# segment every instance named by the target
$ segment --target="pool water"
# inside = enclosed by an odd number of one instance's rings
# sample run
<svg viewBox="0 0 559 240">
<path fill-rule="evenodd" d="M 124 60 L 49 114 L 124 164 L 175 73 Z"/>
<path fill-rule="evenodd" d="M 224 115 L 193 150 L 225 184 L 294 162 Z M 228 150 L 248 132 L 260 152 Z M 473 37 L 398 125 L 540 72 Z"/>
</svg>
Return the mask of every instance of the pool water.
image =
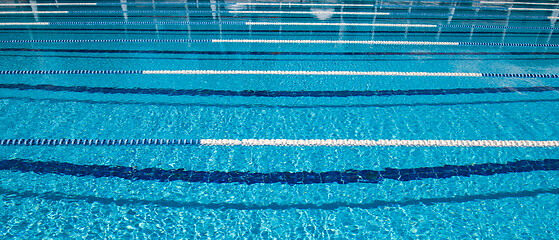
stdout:
<svg viewBox="0 0 559 240">
<path fill-rule="evenodd" d="M 0 11 L 0 237 L 8 239 L 127 238 L 206 239 L 467 239 L 559 239 L 559 71 L 558 2 L 448 1 L 211 1 L 115 1 L 32 1 L 28 3 L 2 1 Z"/>
</svg>

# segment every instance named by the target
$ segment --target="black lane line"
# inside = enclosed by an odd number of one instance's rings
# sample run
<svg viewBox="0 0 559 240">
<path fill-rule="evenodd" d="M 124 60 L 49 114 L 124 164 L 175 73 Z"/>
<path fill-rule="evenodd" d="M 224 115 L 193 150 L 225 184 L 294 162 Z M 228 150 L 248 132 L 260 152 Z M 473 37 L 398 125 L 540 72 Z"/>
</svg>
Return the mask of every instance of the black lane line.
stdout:
<svg viewBox="0 0 559 240">
<path fill-rule="evenodd" d="M 483 176 L 490 176 L 500 174 L 559 170 L 559 159 L 527 160 L 521 160 L 502 164 L 498 163 L 488 163 L 469 165 L 446 165 L 438 167 L 428 167 L 401 169 L 387 168 L 381 171 L 369 170 L 357 170 L 314 172 L 276 172 L 266 173 L 234 171 L 230 172 L 216 171 L 198 171 L 179 169 L 170 170 L 158 168 L 137 169 L 133 167 L 98 165 L 83 165 L 60 162 L 41 162 L 22 159 L 8 159 L 0 161 L 0 170 L 5 170 L 25 172 L 32 172 L 40 174 L 54 174 L 75 176 L 79 177 L 92 176 L 97 178 L 106 177 L 114 177 L 131 180 L 156 181 L 164 182 L 175 181 L 180 181 L 198 183 L 214 183 L 267 184 L 276 183 L 293 185 L 298 184 L 317 184 L 336 183 L 340 184 L 359 183 L 379 183 L 388 179 L 405 182 L 414 180 L 431 179 L 443 179 L 460 176 L 467 177 L 476 175 Z"/>
<path fill-rule="evenodd" d="M 0 57 L 14 57 L 37 58 L 67 58 L 102 59 L 130 59 L 153 60 L 173 60 L 196 61 L 225 61 L 223 60 L 232 61 L 274 61 L 279 62 L 300 61 L 298 62 L 306 61 L 319 62 L 317 61 L 344 62 L 354 62 L 358 61 L 362 62 L 373 61 L 411 61 L 415 62 L 419 59 L 409 58 L 370 58 L 354 59 L 322 58 L 314 59 L 292 58 L 224 58 L 222 57 L 218 58 L 212 57 L 208 58 L 192 57 L 151 57 L 117 56 L 89 56 L 67 55 L 36 55 L 14 54 L 0 54 Z M 543 57 L 523 58 L 500 58 L 426 58 L 420 59 L 420 61 L 478 61 L 482 60 L 503 61 L 527 61 L 536 60 L 540 61 L 544 60 L 546 61 L 559 59 L 559 57 L 553 58 L 548 57 L 542 58 Z"/>
<path fill-rule="evenodd" d="M 276 55 L 299 56 L 310 55 L 333 56 L 400 56 L 404 55 L 423 56 L 446 56 L 450 55 L 454 56 L 471 55 L 477 56 L 486 55 L 508 55 L 513 56 L 536 55 L 559 55 L 559 52 L 291 52 L 269 51 L 190 51 L 168 50 L 130 50 L 120 49 L 116 50 L 108 49 L 49 49 L 27 48 L 0 48 L 0 52 L 49 52 L 82 53 L 115 53 L 134 54 L 138 53 L 145 54 L 181 54 L 204 55 Z"/>
<path fill-rule="evenodd" d="M 225 90 L 197 89 L 175 89 L 153 88 L 123 88 L 101 87 L 73 86 L 40 85 L 18 84 L 0 84 L 0 89 L 31 90 L 40 90 L 58 92 L 76 92 L 114 94 L 143 94 L 156 95 L 179 96 L 226 96 L 249 97 L 352 97 L 393 96 L 411 96 L 434 95 L 482 94 L 499 93 L 516 93 L 539 92 L 559 91 L 559 87 L 549 86 L 522 87 L 483 88 L 433 89 L 399 90 L 354 91 L 277 91 L 245 90 L 241 91 Z"/>
</svg>

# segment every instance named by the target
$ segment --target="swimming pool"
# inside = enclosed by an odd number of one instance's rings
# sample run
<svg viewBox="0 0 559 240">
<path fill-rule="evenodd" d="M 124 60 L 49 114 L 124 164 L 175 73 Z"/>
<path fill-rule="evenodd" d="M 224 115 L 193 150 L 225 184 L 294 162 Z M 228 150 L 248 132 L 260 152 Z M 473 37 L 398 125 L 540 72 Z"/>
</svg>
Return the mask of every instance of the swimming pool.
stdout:
<svg viewBox="0 0 559 240">
<path fill-rule="evenodd" d="M 318 2 L 256 1 L 123 1 L 7 2 L 0 3 L 0 129 L 0 237 L 20 239 L 45 238 L 106 238 L 261 239 L 278 238 L 317 239 L 373 238 L 414 239 L 510 238 L 559 239 L 559 150 L 559 73 L 558 2 L 549 1 L 516 3 L 499 1 L 322 1 Z"/>
</svg>

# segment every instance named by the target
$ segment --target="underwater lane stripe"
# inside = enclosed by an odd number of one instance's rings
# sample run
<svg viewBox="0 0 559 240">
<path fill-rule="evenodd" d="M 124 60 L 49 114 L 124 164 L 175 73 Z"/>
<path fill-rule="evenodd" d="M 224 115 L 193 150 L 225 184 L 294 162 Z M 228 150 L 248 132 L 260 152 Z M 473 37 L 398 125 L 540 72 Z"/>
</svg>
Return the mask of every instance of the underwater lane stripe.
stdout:
<svg viewBox="0 0 559 240">
<path fill-rule="evenodd" d="M 377 56 L 384 56 L 382 55 L 395 56 L 408 55 L 419 56 L 428 55 L 426 56 L 437 55 L 458 55 L 456 56 L 471 55 L 479 56 L 482 55 L 509 55 L 513 56 L 530 55 L 559 55 L 559 52 L 288 52 L 266 51 L 187 51 L 165 50 L 136 50 L 120 49 L 116 50 L 108 49 L 56 49 L 34 48 L 0 48 L 0 51 L 29 52 L 58 52 L 81 53 L 122 53 L 126 54 L 131 53 L 169 54 L 183 54 L 206 55 L 275 55 L 273 56 L 282 55 L 305 55 L 352 56 L 368 56 L 372 55 Z"/>
<path fill-rule="evenodd" d="M 505 147 L 528 148 L 555 148 L 559 147 L 559 141 L 542 141 L 520 140 L 407 140 L 391 139 L 369 140 L 347 139 L 0 139 L 0 146 L 118 146 L 141 145 L 190 145 L 213 146 L 267 146 L 290 147 L 294 146 L 311 147 L 342 147 L 346 146 L 369 147 L 384 147 L 388 146 L 393 147 Z"/>
<path fill-rule="evenodd" d="M 114 94 L 143 94 L 156 95 L 179 96 L 218 96 L 251 97 L 355 97 L 386 96 L 418 96 L 441 95 L 478 94 L 505 93 L 519 93 L 559 91 L 559 86 L 512 87 L 492 88 L 467 88 L 445 89 L 426 89 L 396 90 L 342 91 L 282 91 L 248 90 L 239 91 L 227 90 L 197 89 L 176 89 L 154 88 L 124 88 L 102 87 L 74 86 L 62 86 L 42 84 L 41 85 L 19 84 L 0 84 L 0 89 L 31 90 L 38 90 L 58 92 L 76 92 Z"/>
<path fill-rule="evenodd" d="M 487 176 L 502 174 L 515 173 L 523 173 L 537 171 L 552 171 L 559 170 L 559 159 L 527 160 L 522 160 L 504 163 L 488 163 L 468 165 L 447 165 L 436 167 L 426 167 L 402 169 L 387 168 L 381 171 L 369 170 L 357 170 L 314 172 L 276 172 L 266 173 L 234 171 L 230 172 L 218 171 L 198 171 L 179 169 L 169 169 L 153 168 L 137 169 L 133 167 L 100 165 L 82 165 L 69 163 L 48 161 L 50 162 L 31 161 L 20 159 L 11 159 L 9 160 L 0 160 L 0 170 L 4 170 L 24 172 L 31 172 L 39 174 L 50 174 L 67 175 L 80 177 L 91 176 L 96 178 L 113 177 L 130 180 L 157 181 L 161 182 L 180 181 L 195 183 L 213 183 L 217 184 L 234 183 L 251 185 L 252 184 L 271 184 L 275 183 L 292 185 L 309 184 L 321 184 L 336 183 L 340 184 L 361 183 L 377 184 L 389 179 L 403 182 L 426 179 L 445 179 L 453 177 Z"/>
<path fill-rule="evenodd" d="M 293 75 L 316 76 L 402 76 L 447 77 L 504 77 L 527 78 L 559 78 L 559 74 L 543 74 L 521 73 L 516 74 L 512 73 L 473 73 L 451 72 L 397 72 L 375 71 L 292 71 L 270 70 L 0 70 L 0 75 L 26 75 L 33 74 L 50 75 L 73 74 L 85 74 L 89 75 L 104 74 L 133 74 L 156 75 Z"/>
<path fill-rule="evenodd" d="M 373 27 L 399 27 L 436 28 L 457 28 L 480 29 L 507 29 L 552 30 L 559 30 L 559 27 L 541 27 L 507 26 L 483 25 L 438 24 L 396 24 L 374 23 L 319 23 L 289 22 L 250 22 L 228 21 L 160 21 L 156 22 L 150 21 L 91 21 L 87 22 L 6 22 L 0 23 L 0 26 L 25 25 L 42 25 L 65 26 L 80 26 L 103 25 L 112 26 L 125 25 L 129 26 L 152 25 L 240 25 L 251 26 L 255 25 L 270 26 L 350 26 Z"/>
<path fill-rule="evenodd" d="M 559 44 L 543 44 L 521 43 L 503 43 L 481 42 L 442 42 L 420 41 L 369 41 L 347 40 L 289 40 L 267 39 L 61 39 L 57 40 L 51 39 L 45 39 L 41 40 L 0 40 L 0 43 L 115 43 L 113 42 L 122 43 L 197 43 L 251 43 L 274 44 L 345 44 L 368 45 L 428 45 L 457 46 L 498 46 L 521 47 L 559 47 Z"/>
</svg>

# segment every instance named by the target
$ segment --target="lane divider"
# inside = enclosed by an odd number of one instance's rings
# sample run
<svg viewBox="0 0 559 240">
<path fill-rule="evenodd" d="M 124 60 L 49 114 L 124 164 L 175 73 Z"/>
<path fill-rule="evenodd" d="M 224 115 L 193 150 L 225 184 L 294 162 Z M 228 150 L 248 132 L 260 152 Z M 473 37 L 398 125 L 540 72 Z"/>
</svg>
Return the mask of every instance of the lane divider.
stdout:
<svg viewBox="0 0 559 240">
<path fill-rule="evenodd" d="M 343 44 L 366 45 L 415 45 L 438 46 L 495 46 L 518 47 L 559 47 L 559 44 L 543 44 L 521 43 L 502 43 L 480 42 L 443 42 L 421 41 L 370 41 L 348 40 L 290 40 L 268 39 L 53 39 L 31 40 L 25 40 L 18 39 L 14 40 L 0 40 L 0 43 L 115 43 L 159 43 L 157 42 L 166 43 L 248 43 L 271 44 Z"/>
<path fill-rule="evenodd" d="M 65 14 L 69 13 L 69 11 L 0 11 L 0 14 Z"/>
<path fill-rule="evenodd" d="M 345 12 L 323 11 L 252 11 L 237 10 L 233 11 L 227 11 L 228 13 L 235 14 L 322 14 L 343 15 L 390 15 L 390 13 L 386 12 Z"/>
<path fill-rule="evenodd" d="M 151 21 L 92 21 L 90 22 L 4 22 L 0 24 L 2 26 L 41 25 L 66 26 L 80 26 L 103 25 L 117 26 L 118 25 L 239 25 L 252 26 L 256 25 L 267 26 L 347 26 L 370 27 L 398 27 L 437 28 L 449 28 L 500 29 L 513 29 L 536 30 L 559 30 L 559 27 L 538 27 L 516 26 L 505 26 L 483 25 L 463 25 L 441 24 L 437 25 L 433 24 L 396 24 L 374 23 L 318 23 L 296 22 L 248 22 L 226 21 L 159 21 L 155 22 Z"/>
<path fill-rule="evenodd" d="M 87 3 L 81 2 L 83 3 L 0 3 L 0 7 L 4 7 L 23 6 L 95 6 L 99 4 L 97 3 Z"/>
<path fill-rule="evenodd" d="M 516 8 L 512 7 L 510 8 L 509 9 L 509 10 L 526 11 L 559 11 L 559 9 L 548 9 L 532 8 Z"/>
<path fill-rule="evenodd" d="M 236 3 L 236 5 L 259 6 L 284 6 L 288 7 L 295 6 L 310 6 L 308 7 L 316 6 L 339 7 L 365 7 L 372 8 L 370 7 L 391 8 L 401 8 L 410 9 L 408 8 L 427 9 L 432 8 L 435 9 L 466 9 L 483 10 L 504 11 L 508 11 L 512 7 L 492 7 L 460 6 L 450 6 L 428 5 L 390 5 L 368 4 L 347 4 L 325 3 L 320 4 L 310 3 L 277 3 L 273 2 L 259 3 L 254 3 L 251 2 L 247 3 Z M 537 11 L 542 9 L 536 8 L 525 8 L 522 10 L 532 10 Z M 544 9 L 551 11 L 558 9 Z M 490 3 L 489 1 L 484 3 Z"/>
<path fill-rule="evenodd" d="M 491 147 L 544 148 L 554 148 L 559 147 L 559 141 L 542 141 L 520 140 L 404 140 L 392 139 L 370 140 L 346 139 L 0 139 L 0 146 L 80 146 L 143 145 L 189 145 L 212 146 L 292 146 L 315 147 L 321 146 L 332 147 L 354 146 L 367 147 L 381 147 L 385 146 L 400 147 Z"/>
<path fill-rule="evenodd" d="M 24 159 L 2 159 L 0 163 L 0 170 L 31 172 L 39 174 L 54 174 L 81 177 L 88 176 L 97 178 L 110 177 L 133 180 L 156 181 L 162 182 L 179 181 L 199 183 L 223 184 L 227 183 L 254 184 L 270 184 L 274 183 L 295 185 L 296 184 L 322 184 L 335 183 L 339 184 L 360 183 L 378 184 L 385 180 L 408 181 L 427 179 L 444 179 L 453 177 L 488 176 L 511 173 L 523 173 L 537 171 L 548 171 L 559 170 L 559 159 L 523 160 L 501 163 L 486 163 L 467 165 L 448 165 L 432 167 L 423 167 L 403 169 L 386 168 L 382 170 L 355 170 L 316 172 L 311 171 L 289 172 L 276 172 L 220 171 L 199 171 L 179 169 L 145 168 L 141 169 L 127 166 L 91 165 L 77 164 L 65 162 L 43 161 L 32 161 Z"/>
<path fill-rule="evenodd" d="M 398 72 L 376 71 L 292 71 L 270 70 L 0 70 L 0 75 L 28 75 L 35 74 L 50 75 L 73 74 L 86 74 L 90 75 L 99 74 L 132 74 L 155 75 L 305 75 L 307 76 L 312 75 L 319 76 L 323 75 L 328 76 L 413 76 L 436 77 L 504 77 L 527 78 L 559 78 L 559 74 L 543 74 L 521 73 L 517 74 L 513 73 L 473 73 L 451 72 Z"/>
<path fill-rule="evenodd" d="M 435 28 L 439 26 L 434 24 L 393 24 L 371 23 L 319 23 L 297 22 L 245 22 L 245 25 L 252 25 L 275 26 L 350 26 L 385 27 L 409 27 L 430 28 Z"/>
<path fill-rule="evenodd" d="M 48 22 L 0 22 L 0 26 L 25 26 L 42 25 L 50 25 L 50 23 Z"/>
<path fill-rule="evenodd" d="M 140 13 L 166 13 L 189 14 L 209 14 L 213 13 L 218 14 L 295 14 L 326 14 L 341 15 L 374 15 L 387 16 L 391 15 L 398 16 L 411 16 L 434 17 L 465 17 L 469 19 L 486 18 L 520 19 L 549 19 L 554 17 L 546 16 L 509 15 L 504 15 L 466 14 L 442 13 L 422 13 L 416 12 L 412 13 L 408 12 L 331 12 L 323 11 L 325 12 L 317 11 L 312 12 L 310 11 L 250 11 L 242 10 L 226 11 L 214 10 L 216 11 L 208 10 L 187 10 L 189 11 L 181 10 L 129 10 L 125 11 L 119 10 L 70 10 L 68 11 L 37 11 L 36 13 L 46 14 L 50 13 L 87 14 L 119 14 L 127 13 L 131 14 Z M 0 14 L 12 14 L 35 13 L 32 11 L 21 11 L 17 12 L 13 11 L 7 12 L 0 12 Z"/>
<path fill-rule="evenodd" d="M 351 71 L 292 71 L 270 70 L 265 71 L 257 70 L 143 70 L 141 74 L 168 74 L 175 75 L 173 74 L 188 75 L 332 75 L 355 76 L 443 76 L 466 77 L 482 77 L 482 73 L 465 73 L 443 72 L 394 72 L 372 71 L 367 72 Z"/>
<path fill-rule="evenodd" d="M 516 2 L 498 1 L 481 1 L 478 3 L 487 4 L 510 4 L 527 5 L 550 5 L 555 6 L 559 5 L 559 3 L 552 3 L 534 2 Z"/>
</svg>

